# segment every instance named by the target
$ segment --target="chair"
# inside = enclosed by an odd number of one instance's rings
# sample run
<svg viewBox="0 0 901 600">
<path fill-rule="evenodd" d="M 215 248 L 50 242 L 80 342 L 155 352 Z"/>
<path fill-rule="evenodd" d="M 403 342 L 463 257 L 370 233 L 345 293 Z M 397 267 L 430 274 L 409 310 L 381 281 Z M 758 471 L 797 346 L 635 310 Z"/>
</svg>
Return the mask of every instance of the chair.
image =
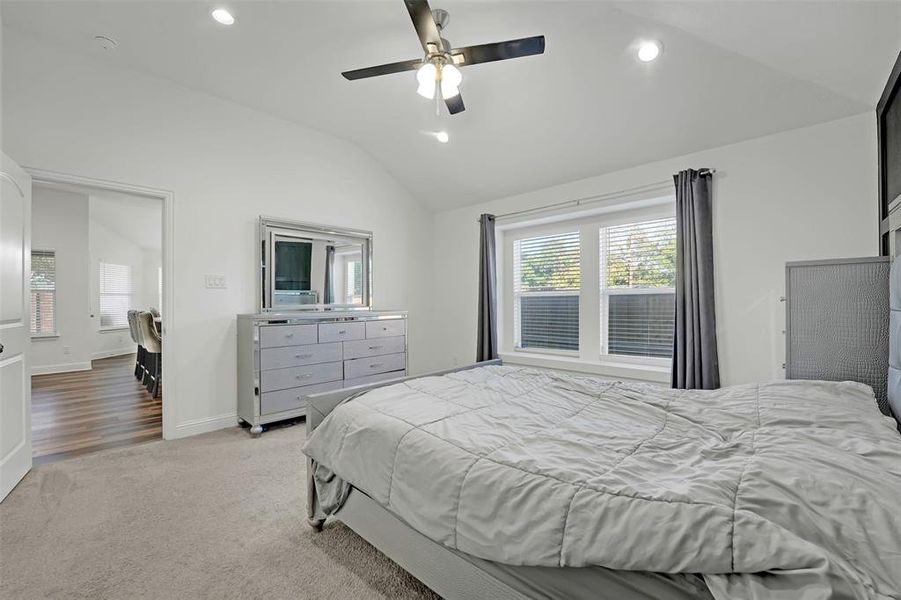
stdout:
<svg viewBox="0 0 901 600">
<path fill-rule="evenodd" d="M 162 338 L 155 330 L 153 316 L 150 312 L 142 311 L 137 314 L 137 322 L 141 336 L 146 358 L 146 374 L 144 382 L 148 390 L 154 398 L 159 397 L 161 392 L 162 364 Z"/>
<path fill-rule="evenodd" d="M 148 310 L 154 318 L 154 326 L 158 334 L 161 334 L 161 324 L 160 320 L 161 314 L 159 310 L 154 307 L 150 307 Z"/>
<path fill-rule="evenodd" d="M 130 309 L 127 313 L 127 319 L 131 338 L 137 347 L 135 367 L 134 376 L 138 379 L 143 379 L 145 374 L 145 351 L 142 345 L 141 340 L 140 331 L 137 322 L 137 311 Z"/>
</svg>

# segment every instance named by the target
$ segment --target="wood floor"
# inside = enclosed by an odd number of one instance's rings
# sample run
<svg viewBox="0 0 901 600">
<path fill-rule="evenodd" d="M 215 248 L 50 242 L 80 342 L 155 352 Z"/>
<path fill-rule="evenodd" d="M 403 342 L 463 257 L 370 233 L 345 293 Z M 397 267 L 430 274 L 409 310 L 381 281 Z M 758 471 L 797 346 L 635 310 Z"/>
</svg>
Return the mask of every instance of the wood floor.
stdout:
<svg viewBox="0 0 901 600">
<path fill-rule="evenodd" d="M 161 439 L 162 423 L 162 398 L 153 398 L 133 375 L 135 358 L 133 354 L 92 361 L 93 369 L 89 371 L 32 376 L 32 439 L 34 463 L 40 464 L 99 450 Z"/>
</svg>

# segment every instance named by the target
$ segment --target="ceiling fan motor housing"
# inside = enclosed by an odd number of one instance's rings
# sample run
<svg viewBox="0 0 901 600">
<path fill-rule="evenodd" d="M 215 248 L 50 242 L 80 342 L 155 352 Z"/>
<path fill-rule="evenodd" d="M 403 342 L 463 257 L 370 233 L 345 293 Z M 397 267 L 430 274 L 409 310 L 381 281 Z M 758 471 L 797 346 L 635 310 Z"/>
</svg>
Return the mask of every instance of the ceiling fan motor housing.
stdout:
<svg viewBox="0 0 901 600">
<path fill-rule="evenodd" d="M 446 10 L 442 9 L 432 9 L 432 15 L 433 19 L 439 31 L 443 31 L 449 23 L 449 14 Z"/>
</svg>

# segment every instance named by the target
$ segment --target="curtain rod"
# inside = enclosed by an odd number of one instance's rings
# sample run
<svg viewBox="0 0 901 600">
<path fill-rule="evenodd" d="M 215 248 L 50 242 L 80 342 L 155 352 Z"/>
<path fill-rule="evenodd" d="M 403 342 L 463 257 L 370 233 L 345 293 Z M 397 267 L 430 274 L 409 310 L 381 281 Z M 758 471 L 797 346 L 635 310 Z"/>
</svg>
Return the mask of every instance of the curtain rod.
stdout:
<svg viewBox="0 0 901 600">
<path fill-rule="evenodd" d="M 587 196 L 571 200 L 563 201 L 522 210 L 495 215 L 495 220 L 503 219 L 533 213 L 546 211 L 571 205 L 577 207 L 584 204 L 613 199 L 638 193 L 651 191 L 674 185 L 672 180 L 661 181 L 602 194 Z M 716 173 L 716 169 L 700 169 L 699 174 L 703 175 Z"/>
</svg>

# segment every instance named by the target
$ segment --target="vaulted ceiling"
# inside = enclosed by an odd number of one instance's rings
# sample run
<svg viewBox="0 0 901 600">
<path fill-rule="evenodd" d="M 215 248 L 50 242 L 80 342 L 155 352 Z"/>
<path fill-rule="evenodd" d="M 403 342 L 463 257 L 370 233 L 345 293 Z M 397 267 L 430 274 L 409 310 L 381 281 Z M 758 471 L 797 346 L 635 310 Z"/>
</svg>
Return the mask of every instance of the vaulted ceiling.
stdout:
<svg viewBox="0 0 901 600">
<path fill-rule="evenodd" d="M 456 47 L 544 33 L 547 45 L 545 55 L 464 68 L 462 90 L 468 110 L 458 115 L 435 117 L 434 104 L 417 95 L 413 72 L 350 82 L 339 76 L 342 70 L 419 57 L 422 53 L 402 0 L 354 2 L 226 2 L 238 21 L 226 28 L 210 20 L 210 2 L 70 1 L 19 2 L 3 0 L 2 24 L 105 62 L 146 72 L 355 142 L 379 161 L 416 196 L 437 210 L 451 208 L 872 110 L 901 46 L 901 2 L 776 2 L 740 1 L 586 2 L 433 1 L 433 8 L 446 8 L 452 16 L 445 35 Z M 634 58 L 637 40 L 661 39 L 665 50 L 657 61 L 645 65 Z M 115 51 L 103 51 L 91 39 L 101 33 L 120 42 Z M 429 132 L 447 130 L 451 142 L 440 145 Z"/>
</svg>

